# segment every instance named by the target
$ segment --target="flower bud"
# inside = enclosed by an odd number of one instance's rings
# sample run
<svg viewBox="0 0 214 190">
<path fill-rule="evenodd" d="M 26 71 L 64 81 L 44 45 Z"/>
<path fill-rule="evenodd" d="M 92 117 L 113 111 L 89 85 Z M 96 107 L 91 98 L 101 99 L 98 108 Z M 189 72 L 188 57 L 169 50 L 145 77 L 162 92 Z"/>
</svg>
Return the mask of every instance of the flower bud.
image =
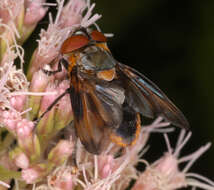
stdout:
<svg viewBox="0 0 214 190">
<path fill-rule="evenodd" d="M 103 178 L 107 178 L 112 172 L 113 174 L 113 170 L 115 166 L 115 164 L 114 160 L 113 155 L 102 155 L 98 157 L 98 167 L 99 175 L 103 180 Z"/>
<path fill-rule="evenodd" d="M 37 125 L 37 132 L 39 136 L 40 139 L 42 139 L 42 143 L 47 143 L 47 142 L 55 133 L 53 126 L 54 127 L 55 118 L 54 117 L 56 106 L 55 104 L 44 116 L 43 116 Z M 56 100 L 57 96 L 56 86 L 52 84 L 48 84 L 50 85 L 46 88 L 46 92 L 56 92 L 56 94 L 51 95 L 43 96 L 41 101 L 39 113 L 38 117 L 39 117 L 44 113 L 46 112 L 48 107 Z"/>
<path fill-rule="evenodd" d="M 43 0 L 25 0 L 25 13 L 23 16 L 23 21 L 22 32 L 21 39 L 19 39 L 19 40 L 21 44 L 28 38 L 35 28 L 37 24 L 45 15 L 48 9 L 43 7 L 43 2 L 46 2 Z"/>
<path fill-rule="evenodd" d="M 20 148 L 16 147 L 15 149 L 11 151 L 9 155 L 10 155 L 10 158 L 14 161 L 15 165 L 19 168 L 26 169 L 29 167 L 29 160 L 25 153 L 23 153 L 23 152 Z"/>
<path fill-rule="evenodd" d="M 15 158 L 15 162 L 16 166 L 23 169 L 27 169 L 29 166 L 29 160 L 27 156 L 23 153 L 21 154 L 20 154 Z"/>
<path fill-rule="evenodd" d="M 42 164 L 38 164 L 38 165 L 31 166 L 30 168 L 24 169 L 22 170 L 21 175 L 22 173 L 22 178 L 26 183 L 27 184 L 32 184 L 36 182 L 36 181 L 40 181 L 38 180 L 43 178 L 42 177 L 46 174 L 47 174 L 48 170 L 46 166 L 47 165 Z"/>
<path fill-rule="evenodd" d="M 72 175 L 72 169 L 69 167 L 67 168 L 63 166 L 56 168 L 56 169 L 48 179 L 48 185 L 53 188 L 55 189 L 62 190 L 72 190 L 74 187 L 74 180 L 76 176 L 74 175 Z"/>
<path fill-rule="evenodd" d="M 26 169 L 22 170 L 22 178 L 27 184 L 31 184 L 35 183 L 35 181 L 39 178 L 40 174 L 39 176 L 39 171 L 35 170 L 37 169 L 31 168 Z"/>
<path fill-rule="evenodd" d="M 66 94 L 59 102 L 59 104 L 56 110 L 55 115 L 55 123 L 54 128 L 58 131 L 60 130 L 70 123 L 73 119 L 73 117 L 70 97 L 69 94 Z M 61 82 L 58 89 L 58 94 L 61 94 L 65 92 L 68 87 L 69 89 L 69 81 L 65 80 Z"/>
<path fill-rule="evenodd" d="M 17 124 L 21 119 L 20 114 L 19 116 L 16 112 L 9 110 L 11 111 L 2 111 L 0 118 L 1 123 L 11 132 L 15 134 L 16 132 L 16 128 Z"/>
<path fill-rule="evenodd" d="M 18 144 L 21 149 L 22 147 L 22 149 L 28 157 L 29 158 L 31 162 L 33 162 L 40 158 L 41 150 L 40 143 L 38 137 L 34 133 L 30 133 L 28 134 L 20 135 L 18 139 Z M 22 132 L 21 134 L 23 134 Z"/>
<path fill-rule="evenodd" d="M 45 91 L 45 90 L 47 86 L 49 81 L 50 81 L 50 77 L 49 77 L 42 71 L 40 70 L 34 74 L 31 82 L 30 89 L 31 92 L 41 92 Z M 32 108 L 32 109 L 29 113 L 30 120 L 31 119 L 33 119 L 37 117 L 39 110 L 40 106 L 40 102 L 42 98 L 42 96 L 29 96 L 28 101 L 28 107 Z"/>
<path fill-rule="evenodd" d="M 81 0 L 72 0 L 74 1 L 69 1 L 63 9 L 61 14 L 60 17 L 60 26 L 63 27 L 68 27 L 72 26 L 76 24 L 80 24 L 82 19 L 82 14 L 86 7 L 86 5 L 85 1 Z"/>
<path fill-rule="evenodd" d="M 73 145 L 71 141 L 63 140 L 61 140 L 51 151 L 48 156 L 48 159 L 49 161 L 57 166 L 58 166 L 64 163 L 71 155 L 73 151 Z"/>
<path fill-rule="evenodd" d="M 12 107 L 16 109 L 17 111 L 22 112 L 23 111 L 26 99 L 26 95 L 16 95 L 18 96 L 14 96 L 10 98 L 10 102 Z"/>
<path fill-rule="evenodd" d="M 17 122 L 16 131 L 18 138 L 28 138 L 28 136 L 31 136 L 33 128 L 34 128 L 34 123 L 31 121 L 26 120 L 28 119 L 23 119 Z"/>
</svg>

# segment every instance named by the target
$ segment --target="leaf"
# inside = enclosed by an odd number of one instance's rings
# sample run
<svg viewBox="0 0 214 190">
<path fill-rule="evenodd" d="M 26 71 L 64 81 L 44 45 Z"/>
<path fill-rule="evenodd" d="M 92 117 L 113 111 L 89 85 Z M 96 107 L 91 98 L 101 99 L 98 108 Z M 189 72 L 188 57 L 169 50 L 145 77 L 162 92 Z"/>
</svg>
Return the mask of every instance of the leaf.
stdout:
<svg viewBox="0 0 214 190">
<path fill-rule="evenodd" d="M 16 179 L 21 178 L 21 172 L 10 170 L 7 169 L 2 166 L 0 166 L 0 180 L 5 180 L 13 178 Z"/>
</svg>

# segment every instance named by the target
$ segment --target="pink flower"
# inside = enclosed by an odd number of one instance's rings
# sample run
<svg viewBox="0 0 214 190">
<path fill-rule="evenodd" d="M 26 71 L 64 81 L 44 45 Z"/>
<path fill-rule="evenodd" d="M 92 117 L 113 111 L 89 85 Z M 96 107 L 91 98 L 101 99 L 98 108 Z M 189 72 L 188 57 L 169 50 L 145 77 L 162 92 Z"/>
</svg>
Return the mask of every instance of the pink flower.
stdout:
<svg viewBox="0 0 214 190">
<path fill-rule="evenodd" d="M 36 168 L 30 168 L 22 170 L 22 178 L 27 184 L 31 184 L 35 183 L 36 180 L 40 177 L 40 173 L 38 169 Z"/>
<path fill-rule="evenodd" d="M 32 25 L 35 24 L 42 19 L 45 15 L 48 9 L 43 7 L 43 2 L 44 4 L 45 0 L 26 0 L 25 5 L 26 3 L 26 13 L 24 19 L 24 24 L 28 25 Z"/>
<path fill-rule="evenodd" d="M 48 156 L 48 160 L 56 165 L 60 165 L 69 158 L 69 155 L 70 157 L 73 151 L 73 145 L 71 141 L 64 140 L 60 140 L 60 141 L 51 151 Z"/>
<path fill-rule="evenodd" d="M 0 118 L 1 124 L 2 122 L 9 131 L 10 129 L 10 131 L 15 133 L 15 132 L 17 125 L 17 124 L 21 119 L 20 115 L 16 112 L 12 111 L 3 111 L 1 114 Z"/>
<path fill-rule="evenodd" d="M 203 189 L 213 189 L 213 182 L 210 183 L 207 179 L 197 174 L 188 174 L 187 172 L 195 160 L 201 156 L 210 146 L 210 142 L 205 146 L 200 148 L 199 150 L 192 154 L 188 156 L 178 159 L 180 152 L 183 147 L 189 139 L 191 135 L 189 132 L 186 138 L 183 130 L 180 136 L 176 147 L 173 152 L 166 134 L 165 136 L 167 144 L 168 149 L 168 153 L 167 153 L 161 158 L 155 162 L 151 166 L 145 161 L 143 161 L 147 166 L 146 170 L 140 175 L 135 184 L 132 190 L 153 190 L 160 189 L 169 190 L 173 190 L 188 186 L 199 187 Z M 178 164 L 182 162 L 187 162 L 185 161 L 189 161 L 182 171 L 178 168 Z M 194 176 L 198 181 L 196 179 L 194 185 L 192 182 L 193 179 L 189 176 Z M 200 181 L 205 181 L 203 182 Z"/>
<path fill-rule="evenodd" d="M 76 28 L 81 26 L 86 27 L 95 23 L 101 16 L 97 14 L 92 16 L 92 11 L 96 4 L 88 5 L 88 9 L 86 14 L 82 17 L 83 10 L 87 7 L 86 3 L 82 0 L 70 0 L 64 8 L 63 5 L 64 1 L 58 1 L 58 11 L 54 22 L 50 14 L 50 23 L 47 30 L 41 30 L 39 43 L 38 48 L 34 53 L 33 57 L 31 61 L 30 66 L 28 73 L 28 79 L 32 78 L 33 73 L 44 67 L 44 65 L 48 64 L 52 64 L 54 61 L 58 62 L 59 51 L 63 42 Z"/>
<path fill-rule="evenodd" d="M 28 136 L 30 136 L 34 127 L 34 123 L 31 121 L 26 120 L 28 119 L 24 119 L 20 120 L 18 123 L 17 121 L 16 131 L 18 138 L 28 138 Z"/>
<path fill-rule="evenodd" d="M 113 170 L 115 166 L 115 161 L 113 157 L 113 155 L 100 155 L 98 158 L 98 165 L 99 175 L 101 179 L 106 178 L 112 173 L 113 173 L 114 170 Z"/>
<path fill-rule="evenodd" d="M 22 7 L 24 4 L 24 0 L 17 1 L 9 0 L 1 0 L 0 3 L 0 18 L 3 19 L 3 22 L 6 23 L 10 20 L 15 20 L 16 17 L 20 14 Z"/>
<path fill-rule="evenodd" d="M 17 96 L 14 96 L 10 98 L 10 102 L 12 107 L 18 111 L 20 112 L 23 111 L 26 100 L 26 95 L 21 95 Z"/>
<path fill-rule="evenodd" d="M 63 165 L 64 166 L 58 167 L 56 168 L 50 176 L 48 176 L 48 187 L 52 189 L 63 190 L 71 190 L 75 187 L 73 186 L 77 183 L 75 181 L 77 177 L 74 173 L 73 175 L 73 167 L 71 167 Z"/>
<path fill-rule="evenodd" d="M 27 169 L 29 166 L 29 160 L 27 156 L 23 153 L 19 154 L 17 157 L 16 155 L 15 162 L 16 166 L 23 169 Z"/>
<path fill-rule="evenodd" d="M 30 87 L 30 91 L 33 92 L 43 92 L 47 86 L 51 79 L 51 77 L 50 77 L 41 70 L 38 71 L 33 74 L 33 77 L 31 81 Z"/>
<path fill-rule="evenodd" d="M 58 130 L 62 129 L 63 128 L 70 123 L 73 119 L 72 107 L 71 106 L 70 96 L 71 95 L 67 94 L 58 102 L 58 104 L 55 115 L 55 120 L 56 120 L 55 124 L 55 128 Z M 70 82 L 67 80 L 65 80 L 61 82 L 58 87 L 58 94 L 60 95 L 64 93 L 69 87 L 70 86 Z"/>
<path fill-rule="evenodd" d="M 56 87 L 54 84 L 49 83 L 49 84 L 46 89 L 46 92 L 55 92 L 55 94 L 46 96 L 43 96 L 41 103 L 40 110 L 41 115 L 55 100 L 57 98 L 57 94 Z"/>
<path fill-rule="evenodd" d="M 69 27 L 71 26 L 80 24 L 82 19 L 82 14 L 84 10 L 85 10 L 87 6 L 84 0 L 71 0 L 73 1 L 69 1 L 63 8 L 59 18 L 60 27 L 62 28 Z"/>
</svg>

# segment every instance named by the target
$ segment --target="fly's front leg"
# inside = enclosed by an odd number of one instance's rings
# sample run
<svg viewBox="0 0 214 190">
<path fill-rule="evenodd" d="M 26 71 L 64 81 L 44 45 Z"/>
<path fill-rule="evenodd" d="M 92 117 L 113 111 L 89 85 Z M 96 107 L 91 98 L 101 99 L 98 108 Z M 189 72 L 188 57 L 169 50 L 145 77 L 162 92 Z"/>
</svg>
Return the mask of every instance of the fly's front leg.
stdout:
<svg viewBox="0 0 214 190">
<path fill-rule="evenodd" d="M 62 64 L 67 71 L 68 65 L 67 59 L 66 61 L 63 57 L 59 60 L 59 61 L 57 70 L 53 71 L 49 71 L 49 70 L 42 69 L 43 72 L 49 76 L 50 76 L 62 71 Z"/>
<path fill-rule="evenodd" d="M 40 120 L 44 117 L 44 115 L 52 109 L 58 102 L 62 98 L 68 93 L 70 92 L 70 88 L 66 89 L 64 93 L 63 93 L 55 99 L 53 103 L 46 109 L 47 110 L 43 112 L 41 116 L 34 121 L 35 123 L 35 128 L 33 129 L 35 129 Z M 58 65 L 58 69 L 54 71 L 50 71 L 46 70 L 43 69 L 43 72 L 48 75 L 53 75 L 57 73 L 62 71 L 62 65 L 64 66 L 67 71 L 68 67 L 68 63 L 67 60 L 62 57 L 59 62 Z"/>
</svg>

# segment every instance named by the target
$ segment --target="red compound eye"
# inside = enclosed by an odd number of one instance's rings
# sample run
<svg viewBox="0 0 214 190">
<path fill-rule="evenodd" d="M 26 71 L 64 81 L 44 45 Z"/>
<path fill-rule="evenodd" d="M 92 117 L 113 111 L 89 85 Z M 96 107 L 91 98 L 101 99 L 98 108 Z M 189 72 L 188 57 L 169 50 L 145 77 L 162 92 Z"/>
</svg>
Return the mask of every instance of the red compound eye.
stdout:
<svg viewBox="0 0 214 190">
<path fill-rule="evenodd" d="M 107 40 L 107 39 L 104 35 L 104 34 L 96 30 L 95 30 L 93 31 L 92 31 L 90 35 L 91 35 L 91 37 L 94 41 L 101 42 L 106 42 Z"/>
<path fill-rule="evenodd" d="M 73 51 L 81 48 L 85 46 L 89 43 L 89 39 L 85 36 L 81 35 L 76 35 L 72 36 L 66 39 L 63 43 L 61 47 L 60 53 L 61 52 L 63 54 L 71 53 Z"/>
</svg>

